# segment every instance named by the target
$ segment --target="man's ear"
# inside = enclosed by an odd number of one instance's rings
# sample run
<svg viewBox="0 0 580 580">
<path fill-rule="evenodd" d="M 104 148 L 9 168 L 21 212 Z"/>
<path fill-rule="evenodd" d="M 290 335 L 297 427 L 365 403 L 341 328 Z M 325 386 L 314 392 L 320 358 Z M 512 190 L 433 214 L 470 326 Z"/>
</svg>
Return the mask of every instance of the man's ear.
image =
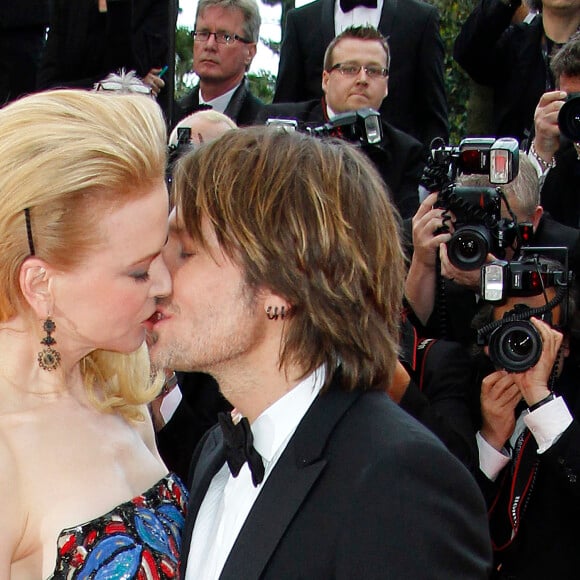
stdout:
<svg viewBox="0 0 580 580">
<path fill-rule="evenodd" d="M 254 43 L 246 45 L 247 49 L 247 53 L 245 63 L 247 70 L 250 66 L 256 54 L 257 50 L 257 48 L 256 43 Z"/>
<path fill-rule="evenodd" d="M 51 280 L 50 269 L 44 261 L 35 257 L 30 257 L 25 260 L 20 269 L 19 281 L 21 290 L 26 300 L 39 317 L 45 317 L 49 315 L 52 304 Z"/>
<path fill-rule="evenodd" d="M 324 70 L 322 76 L 321 86 L 323 92 L 326 96 L 329 76 L 330 76 L 328 71 Z"/>
<path fill-rule="evenodd" d="M 533 231 L 535 232 L 537 229 L 544 211 L 542 206 L 538 205 L 535 209 L 533 214 L 532 215 L 532 221 Z"/>
</svg>

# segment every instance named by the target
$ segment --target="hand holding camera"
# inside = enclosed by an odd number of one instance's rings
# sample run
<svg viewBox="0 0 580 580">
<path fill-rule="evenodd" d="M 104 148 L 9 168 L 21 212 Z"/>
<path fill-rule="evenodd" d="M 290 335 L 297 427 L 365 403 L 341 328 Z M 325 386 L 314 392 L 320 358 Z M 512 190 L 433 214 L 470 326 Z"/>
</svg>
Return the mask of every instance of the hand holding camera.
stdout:
<svg viewBox="0 0 580 580">
<path fill-rule="evenodd" d="M 560 146 L 560 129 L 558 123 L 559 113 L 565 102 L 566 96 L 565 92 L 557 90 L 544 93 L 541 98 L 535 110 L 534 117 L 534 121 L 535 135 L 533 143 L 534 150 L 546 164 L 550 163 L 555 153 Z"/>
<path fill-rule="evenodd" d="M 546 398 L 550 393 L 548 385 L 549 379 L 557 359 L 560 347 L 562 343 L 563 337 L 562 333 L 552 328 L 544 322 L 536 318 L 531 318 L 530 322 L 535 328 L 541 338 L 542 345 L 541 355 L 537 363 L 532 367 L 520 373 L 513 373 L 513 379 L 527 404 L 531 406 Z"/>
</svg>

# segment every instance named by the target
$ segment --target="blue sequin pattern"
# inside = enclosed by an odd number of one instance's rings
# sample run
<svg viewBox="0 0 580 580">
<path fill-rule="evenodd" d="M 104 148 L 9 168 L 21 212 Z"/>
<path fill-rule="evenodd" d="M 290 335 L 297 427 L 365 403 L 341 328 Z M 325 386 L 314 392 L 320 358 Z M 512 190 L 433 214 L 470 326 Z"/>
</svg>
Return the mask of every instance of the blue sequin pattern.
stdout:
<svg viewBox="0 0 580 580">
<path fill-rule="evenodd" d="M 157 580 L 177 578 L 179 574 L 179 553 L 187 503 L 187 490 L 176 475 L 168 475 L 151 488 L 139 496 L 118 506 L 105 515 L 81 525 L 63 530 L 59 536 L 57 564 L 50 580 Z"/>
</svg>

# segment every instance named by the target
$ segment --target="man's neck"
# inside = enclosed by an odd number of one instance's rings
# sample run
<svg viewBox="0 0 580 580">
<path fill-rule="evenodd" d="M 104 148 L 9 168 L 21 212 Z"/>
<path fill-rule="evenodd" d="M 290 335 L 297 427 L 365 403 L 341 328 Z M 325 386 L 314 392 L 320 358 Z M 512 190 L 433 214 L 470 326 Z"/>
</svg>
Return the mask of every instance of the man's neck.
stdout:
<svg viewBox="0 0 580 580">
<path fill-rule="evenodd" d="M 556 10 L 544 8 L 542 16 L 544 31 L 547 37 L 556 43 L 566 43 L 578 28 L 580 24 L 580 13 L 577 9 L 572 10 Z"/>
<path fill-rule="evenodd" d="M 244 368 L 230 368 L 221 373 L 216 371 L 214 375 L 220 386 L 220 391 L 229 402 L 251 423 L 256 419 L 269 407 L 284 396 L 301 382 L 303 372 L 292 365 L 286 372 L 278 367 L 251 367 L 249 365 Z"/>
<path fill-rule="evenodd" d="M 212 80 L 205 80 L 200 79 L 199 88 L 204 101 L 210 101 L 219 97 L 238 86 L 242 81 L 244 77 L 244 73 L 242 75 L 226 81 L 213 82 Z"/>
</svg>

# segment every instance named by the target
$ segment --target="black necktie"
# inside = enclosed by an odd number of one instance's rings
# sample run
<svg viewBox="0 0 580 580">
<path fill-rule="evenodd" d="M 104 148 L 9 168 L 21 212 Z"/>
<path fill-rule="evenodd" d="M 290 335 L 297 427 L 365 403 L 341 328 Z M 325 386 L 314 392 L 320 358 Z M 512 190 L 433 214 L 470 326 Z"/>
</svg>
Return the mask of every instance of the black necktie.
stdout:
<svg viewBox="0 0 580 580">
<path fill-rule="evenodd" d="M 377 0 L 340 0 L 340 7 L 344 14 L 351 11 L 356 7 L 363 6 L 369 8 L 377 8 Z"/>
<path fill-rule="evenodd" d="M 256 486 L 262 482 L 264 477 L 264 467 L 262 458 L 253 447 L 253 437 L 248 420 L 244 417 L 236 424 L 233 423 L 231 413 L 225 413 L 223 412 L 218 414 L 218 420 L 223 433 L 225 448 L 226 460 L 233 477 L 237 477 L 243 465 L 247 462 L 251 471 L 253 484 Z"/>
</svg>

